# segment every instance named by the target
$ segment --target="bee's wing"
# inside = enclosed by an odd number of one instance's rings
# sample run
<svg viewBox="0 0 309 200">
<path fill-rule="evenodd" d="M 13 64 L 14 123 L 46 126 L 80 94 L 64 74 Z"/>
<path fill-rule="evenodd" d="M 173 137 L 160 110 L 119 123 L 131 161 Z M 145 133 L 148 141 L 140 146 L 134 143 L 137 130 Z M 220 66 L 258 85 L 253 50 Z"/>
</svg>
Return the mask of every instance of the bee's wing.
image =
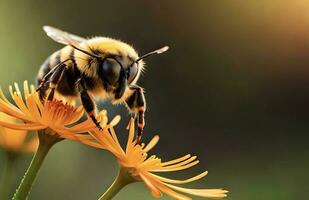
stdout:
<svg viewBox="0 0 309 200">
<path fill-rule="evenodd" d="M 78 47 L 79 45 L 79 43 L 86 41 L 86 39 L 79 36 L 75 35 L 69 33 L 53 27 L 49 26 L 43 26 L 43 29 L 50 38 L 57 42 L 62 44 L 74 46 Z"/>
</svg>

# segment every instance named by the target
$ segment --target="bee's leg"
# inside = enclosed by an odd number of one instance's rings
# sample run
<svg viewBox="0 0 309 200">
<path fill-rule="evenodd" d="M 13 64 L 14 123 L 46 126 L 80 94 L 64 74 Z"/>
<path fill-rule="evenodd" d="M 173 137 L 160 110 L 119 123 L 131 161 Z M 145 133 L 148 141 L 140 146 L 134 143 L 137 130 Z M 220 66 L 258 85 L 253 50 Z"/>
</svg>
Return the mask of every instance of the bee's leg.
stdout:
<svg viewBox="0 0 309 200">
<path fill-rule="evenodd" d="M 49 86 L 50 78 L 52 74 L 55 70 L 53 70 L 57 68 L 56 67 L 54 68 L 47 73 L 42 79 L 43 80 L 38 80 L 38 82 L 39 84 L 37 89 L 36 90 L 39 94 L 40 100 L 42 100 L 43 101 L 46 96 L 46 93 L 49 88 Z"/>
<path fill-rule="evenodd" d="M 49 84 L 51 77 L 58 69 L 59 68 L 63 67 L 64 63 L 70 60 L 71 59 L 68 59 L 58 64 L 54 67 L 46 74 L 44 76 L 42 79 L 43 80 L 39 80 L 39 84 L 37 89 L 35 90 L 38 92 L 39 92 L 40 99 L 43 100 L 45 97 L 47 89 L 48 91 L 49 85 Z"/>
<path fill-rule="evenodd" d="M 48 82 L 51 76 L 54 72 L 60 65 L 60 64 L 58 65 L 53 68 L 46 74 L 45 74 L 41 80 L 38 80 L 38 84 L 39 83 L 37 90 L 36 88 L 36 91 L 40 91 Z"/>
<path fill-rule="evenodd" d="M 55 69 L 55 70 L 50 77 L 50 80 L 49 87 L 51 90 L 49 94 L 48 95 L 47 100 L 51 101 L 51 99 L 52 101 L 54 96 L 55 90 L 60 79 L 63 73 L 66 68 L 66 64 L 62 63 Z"/>
<path fill-rule="evenodd" d="M 85 86 L 82 78 L 79 78 L 77 82 L 78 89 L 80 93 L 80 96 L 82 104 L 88 115 L 94 123 L 99 130 L 102 130 L 102 128 L 97 120 L 95 116 L 95 104 L 91 97 L 89 95 Z"/>
<path fill-rule="evenodd" d="M 144 95 L 143 90 L 141 87 L 137 86 L 131 86 L 130 89 L 134 91 L 133 92 L 132 95 L 128 97 L 125 101 L 129 109 L 134 113 L 137 118 L 137 126 L 138 124 L 137 133 L 137 143 L 139 143 L 141 139 L 143 132 L 143 131 L 145 124 L 144 115 L 146 108 L 146 103 Z"/>
<path fill-rule="evenodd" d="M 43 101 L 45 99 L 47 91 L 49 87 L 49 83 L 47 80 L 44 84 L 40 84 L 39 89 L 38 87 L 36 91 L 38 92 L 40 100 Z"/>
</svg>

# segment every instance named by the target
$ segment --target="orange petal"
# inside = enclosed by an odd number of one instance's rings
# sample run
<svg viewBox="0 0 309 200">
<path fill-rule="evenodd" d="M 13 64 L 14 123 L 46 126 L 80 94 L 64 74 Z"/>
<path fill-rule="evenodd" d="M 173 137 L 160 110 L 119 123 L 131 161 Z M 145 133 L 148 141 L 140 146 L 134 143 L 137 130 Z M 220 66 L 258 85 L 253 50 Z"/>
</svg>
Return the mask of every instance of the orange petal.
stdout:
<svg viewBox="0 0 309 200">
<path fill-rule="evenodd" d="M 163 177 L 150 173 L 154 178 L 158 178 L 157 179 L 166 183 L 179 184 L 183 184 L 192 182 L 200 179 L 206 176 L 209 173 L 206 171 L 193 177 L 185 180 L 176 180 Z"/>
<path fill-rule="evenodd" d="M 184 161 L 185 160 L 186 160 L 192 156 L 189 154 L 188 154 L 184 156 L 170 161 L 164 162 L 162 162 L 162 166 L 170 165 L 173 164 Z"/>
<path fill-rule="evenodd" d="M 7 123 L 3 121 L 0 121 L 0 125 L 4 127 L 18 130 L 39 130 L 43 129 L 48 127 L 46 126 L 35 123 L 21 124 L 15 124 Z"/>
<path fill-rule="evenodd" d="M 165 167 L 164 167 L 160 169 L 149 170 L 152 172 L 167 172 L 178 171 L 190 168 L 199 163 L 198 159 L 197 161 L 195 161 L 186 165 L 172 168 L 169 168 L 165 169 Z"/>
<path fill-rule="evenodd" d="M 148 178 L 147 175 L 145 175 L 142 173 L 139 174 L 140 177 L 143 181 L 147 187 L 151 192 L 154 197 L 156 198 L 160 198 L 162 195 L 162 194 L 158 188 L 150 181 L 152 180 Z"/>
<path fill-rule="evenodd" d="M 12 104 L 6 102 L 2 99 L 0 99 L 0 111 L 5 113 L 9 115 L 18 119 L 20 119 L 24 121 L 30 121 L 29 116 L 27 116 L 23 113 L 15 106 Z"/>
<path fill-rule="evenodd" d="M 144 152 L 148 152 L 149 151 L 157 144 L 159 140 L 159 136 L 157 135 L 152 138 L 152 139 L 143 150 Z"/>
<path fill-rule="evenodd" d="M 175 199 L 180 200 L 192 200 L 191 198 L 184 195 L 176 192 L 165 185 L 161 184 L 156 184 L 157 187 L 163 192 L 169 196 Z"/>
<path fill-rule="evenodd" d="M 3 92 L 1 86 L 0 89 L 0 98 L 4 100 L 6 103 L 10 103 L 6 97 L 5 96 Z"/>
<path fill-rule="evenodd" d="M 168 169 L 177 167 L 186 165 L 192 162 L 197 159 L 197 156 L 193 156 L 188 159 L 183 161 L 176 164 L 171 165 L 167 166 L 164 166 L 164 169 Z"/>
<path fill-rule="evenodd" d="M 185 193 L 197 196 L 211 198 L 222 198 L 227 196 L 226 194 L 228 191 L 220 189 L 192 189 L 179 187 L 169 184 L 165 183 L 163 184 L 175 190 Z"/>
<path fill-rule="evenodd" d="M 109 123 L 109 125 L 114 127 L 115 126 L 118 124 L 121 119 L 121 116 L 120 115 L 116 115 Z"/>
<path fill-rule="evenodd" d="M 135 128 L 134 127 L 134 120 L 135 119 L 131 118 L 129 124 L 129 128 L 130 126 L 129 130 L 129 134 L 127 142 L 126 151 L 126 152 L 130 151 L 130 149 L 136 144 L 132 144 L 133 142 L 134 136 L 134 132 Z"/>
</svg>

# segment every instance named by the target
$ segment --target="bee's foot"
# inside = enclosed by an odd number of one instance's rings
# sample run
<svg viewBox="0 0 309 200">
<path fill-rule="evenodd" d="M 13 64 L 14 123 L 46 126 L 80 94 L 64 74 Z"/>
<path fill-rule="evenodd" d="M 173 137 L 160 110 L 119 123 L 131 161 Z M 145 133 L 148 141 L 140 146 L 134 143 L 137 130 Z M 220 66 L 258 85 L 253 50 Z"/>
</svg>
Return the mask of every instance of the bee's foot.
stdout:
<svg viewBox="0 0 309 200">
<path fill-rule="evenodd" d="M 95 117 L 93 113 L 89 113 L 88 112 L 89 116 L 95 125 L 98 130 L 100 131 L 104 130 L 103 129 L 100 124 Z"/>
<path fill-rule="evenodd" d="M 143 126 L 138 126 L 137 133 L 136 144 L 140 144 L 142 138 L 143 132 Z"/>
<path fill-rule="evenodd" d="M 141 136 L 137 136 L 135 143 L 135 145 L 139 145 L 141 141 Z"/>
<path fill-rule="evenodd" d="M 104 130 L 103 129 L 99 123 L 97 121 L 96 124 L 96 128 L 100 131 Z"/>
<path fill-rule="evenodd" d="M 36 90 L 37 93 L 42 87 L 41 84 Z"/>
</svg>

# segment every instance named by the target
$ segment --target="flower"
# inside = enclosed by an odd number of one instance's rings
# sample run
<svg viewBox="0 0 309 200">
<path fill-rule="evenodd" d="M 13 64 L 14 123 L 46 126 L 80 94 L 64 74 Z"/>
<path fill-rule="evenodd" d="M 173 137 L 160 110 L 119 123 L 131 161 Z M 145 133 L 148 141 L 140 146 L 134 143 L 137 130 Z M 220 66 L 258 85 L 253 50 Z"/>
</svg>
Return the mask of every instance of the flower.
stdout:
<svg viewBox="0 0 309 200">
<path fill-rule="evenodd" d="M 174 185 L 189 183 L 200 179 L 207 175 L 207 171 L 185 180 L 176 180 L 163 177 L 156 174 L 159 173 L 179 171 L 187 169 L 199 163 L 196 156 L 186 155 L 180 158 L 162 163 L 161 159 L 153 155 L 148 157 L 148 152 L 156 145 L 159 140 L 159 136 L 155 136 L 147 145 L 143 144 L 137 145 L 134 139 L 134 122 L 132 118 L 129 125 L 129 134 L 127 144 L 125 149 L 122 148 L 112 127 L 103 129 L 103 133 L 95 130 L 89 134 L 93 135 L 92 143 L 94 139 L 100 146 L 100 148 L 108 150 L 115 155 L 118 160 L 122 171 L 124 170 L 136 181 L 142 181 L 151 192 L 153 196 L 159 198 L 164 193 L 169 196 L 176 199 L 185 200 L 192 199 L 184 194 L 186 194 L 203 197 L 214 198 L 219 198 L 226 197 L 227 190 L 217 189 L 192 189 L 180 187 Z M 119 119 L 115 119 L 111 124 L 117 124 Z M 87 138 L 83 142 L 89 142 Z M 96 148 L 99 145 L 95 145 Z"/>
<path fill-rule="evenodd" d="M 9 88 L 10 94 L 13 100 L 16 105 L 12 104 L 6 97 L 0 88 L 0 111 L 18 121 L 8 121 L 4 118 L 0 118 L 0 126 L 16 130 L 26 131 L 45 130 L 45 133 L 56 136 L 62 139 L 68 139 L 76 141 L 84 137 L 86 138 L 90 136 L 84 133 L 92 129 L 95 129 L 95 126 L 91 119 L 89 118 L 79 123 L 84 113 L 84 110 L 82 106 L 76 108 L 69 104 L 59 100 L 55 100 L 42 102 L 39 97 L 33 85 L 29 86 L 27 80 L 24 83 L 24 96 L 21 92 L 17 83 L 14 84 L 15 91 L 11 85 Z M 103 111 L 99 116 L 100 123 L 103 128 L 107 123 L 106 111 Z M 81 137 L 77 137 L 78 134 Z"/>
<path fill-rule="evenodd" d="M 28 153 L 35 152 L 38 146 L 38 139 L 36 136 L 30 137 L 32 138 L 27 138 L 27 131 L 21 131 L 5 128 L 0 126 L 0 147 L 8 151 L 13 152 L 24 153 Z M 0 120 L 14 123 L 15 120 L 7 115 L 3 113 L 0 113 Z"/>
</svg>

